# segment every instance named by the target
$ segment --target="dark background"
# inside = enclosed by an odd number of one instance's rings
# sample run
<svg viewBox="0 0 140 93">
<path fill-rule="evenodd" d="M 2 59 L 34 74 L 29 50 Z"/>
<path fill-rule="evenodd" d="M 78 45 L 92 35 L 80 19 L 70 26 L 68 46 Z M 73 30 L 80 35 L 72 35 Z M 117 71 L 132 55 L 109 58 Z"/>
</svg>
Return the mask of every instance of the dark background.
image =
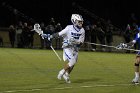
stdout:
<svg viewBox="0 0 140 93">
<path fill-rule="evenodd" d="M 59 22 L 64 26 L 68 24 L 70 24 L 70 18 L 72 13 L 81 13 L 85 20 L 89 20 L 94 23 L 94 17 L 97 17 L 102 18 L 105 20 L 110 19 L 112 22 L 112 24 L 120 28 L 121 28 L 126 25 L 126 24 L 131 22 L 131 14 L 133 13 L 135 14 L 135 18 L 139 21 L 136 22 L 139 24 L 140 15 L 139 10 L 139 5 L 138 1 L 130 0 L 132 1 L 120 0 L 2 0 L 0 2 L 0 12 L 1 10 L 0 17 L 0 26 L 3 27 L 9 26 L 11 24 L 17 20 L 21 20 L 26 21 L 26 20 L 34 22 L 44 22 L 47 24 L 52 16 L 53 17 L 54 17 L 57 23 L 58 22 Z M 87 13 L 86 13 L 78 9 L 77 6 L 79 6 L 87 10 L 89 12 Z M 95 15 L 93 15 L 89 14 L 91 13 Z"/>
</svg>

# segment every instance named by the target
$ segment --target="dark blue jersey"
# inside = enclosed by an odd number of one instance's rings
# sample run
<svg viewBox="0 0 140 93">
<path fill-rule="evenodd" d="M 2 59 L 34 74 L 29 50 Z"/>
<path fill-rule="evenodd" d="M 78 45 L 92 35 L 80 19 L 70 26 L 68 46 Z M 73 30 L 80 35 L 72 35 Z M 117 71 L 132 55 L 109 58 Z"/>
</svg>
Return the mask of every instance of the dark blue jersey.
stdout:
<svg viewBox="0 0 140 93">
<path fill-rule="evenodd" d="M 140 33 L 137 33 L 133 41 L 131 42 L 136 43 L 137 42 L 138 43 L 138 47 L 140 47 Z M 137 55 L 140 55 L 140 51 L 139 52 L 138 50 Z"/>
</svg>

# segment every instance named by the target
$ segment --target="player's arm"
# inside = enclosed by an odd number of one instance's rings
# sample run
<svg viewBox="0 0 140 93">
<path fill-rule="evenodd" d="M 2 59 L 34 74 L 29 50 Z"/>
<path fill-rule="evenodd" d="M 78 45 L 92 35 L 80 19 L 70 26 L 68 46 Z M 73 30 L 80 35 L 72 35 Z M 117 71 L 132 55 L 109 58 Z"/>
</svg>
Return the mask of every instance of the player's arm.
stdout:
<svg viewBox="0 0 140 93">
<path fill-rule="evenodd" d="M 49 40 L 53 38 L 57 38 L 65 35 L 68 29 L 67 26 L 66 28 L 59 32 L 55 33 L 51 35 L 49 34 L 43 34 L 42 37 Z"/>
<path fill-rule="evenodd" d="M 130 41 L 132 42 L 127 43 L 127 45 L 132 46 L 135 44 L 140 37 L 139 32 L 134 39 L 135 40 Z"/>
<path fill-rule="evenodd" d="M 84 42 L 85 38 L 85 29 L 80 37 L 78 42 L 80 43 L 76 45 L 78 46 L 76 47 L 80 47 Z"/>
<path fill-rule="evenodd" d="M 120 49 L 129 48 L 133 47 L 134 45 L 140 37 L 140 35 L 138 33 L 135 38 L 133 39 L 135 40 L 133 40 L 128 43 L 120 43 L 117 47 L 116 45 L 116 49 Z"/>
</svg>

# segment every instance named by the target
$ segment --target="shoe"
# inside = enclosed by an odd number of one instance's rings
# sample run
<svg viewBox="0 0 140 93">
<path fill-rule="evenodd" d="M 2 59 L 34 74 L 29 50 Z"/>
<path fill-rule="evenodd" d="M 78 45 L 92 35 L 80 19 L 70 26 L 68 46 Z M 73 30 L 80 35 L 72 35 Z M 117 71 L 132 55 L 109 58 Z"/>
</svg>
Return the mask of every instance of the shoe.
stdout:
<svg viewBox="0 0 140 93">
<path fill-rule="evenodd" d="M 57 77 L 60 81 L 62 79 L 62 75 L 64 74 L 59 73 Z"/>
<path fill-rule="evenodd" d="M 132 81 L 132 83 L 138 85 L 139 83 L 139 78 L 134 78 Z"/>
<path fill-rule="evenodd" d="M 70 77 L 65 75 L 67 74 L 64 74 L 63 77 L 66 82 L 67 83 L 71 83 L 70 79 L 68 78 Z"/>
</svg>

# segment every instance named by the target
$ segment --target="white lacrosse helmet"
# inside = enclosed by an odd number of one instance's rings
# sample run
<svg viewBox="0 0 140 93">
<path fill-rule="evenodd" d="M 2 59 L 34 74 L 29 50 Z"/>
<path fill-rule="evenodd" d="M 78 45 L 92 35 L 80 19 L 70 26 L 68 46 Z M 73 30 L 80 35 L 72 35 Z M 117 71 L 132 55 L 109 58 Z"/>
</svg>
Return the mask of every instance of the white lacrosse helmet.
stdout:
<svg viewBox="0 0 140 93">
<path fill-rule="evenodd" d="M 81 28 L 83 23 L 83 19 L 81 15 L 77 14 L 72 14 L 71 18 L 71 22 L 76 26 Z"/>
</svg>

